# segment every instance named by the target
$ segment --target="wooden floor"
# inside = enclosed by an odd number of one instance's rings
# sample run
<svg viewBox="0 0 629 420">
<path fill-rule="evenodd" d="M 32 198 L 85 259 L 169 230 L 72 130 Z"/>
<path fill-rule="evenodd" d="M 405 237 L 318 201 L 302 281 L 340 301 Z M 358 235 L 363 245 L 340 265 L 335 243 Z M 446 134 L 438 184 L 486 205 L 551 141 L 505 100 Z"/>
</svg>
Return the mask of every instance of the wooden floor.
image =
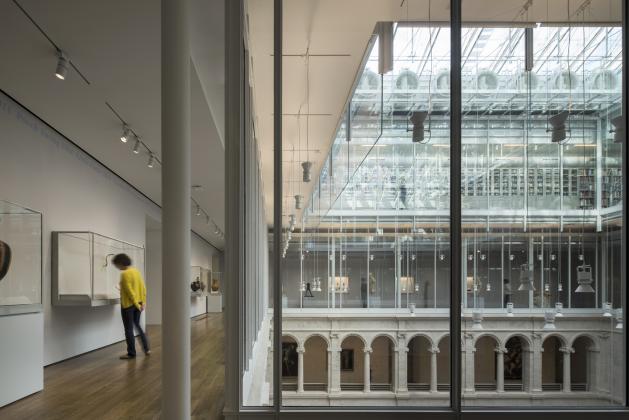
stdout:
<svg viewBox="0 0 629 420">
<path fill-rule="evenodd" d="M 137 358 L 131 361 L 118 360 L 119 356 L 126 352 L 125 343 L 119 343 L 49 367 L 44 370 L 44 390 L 0 409 L 0 419 L 34 419 L 41 420 L 64 419 L 159 419 L 161 402 L 161 327 L 149 325 L 148 332 L 152 347 L 152 353 L 148 358 L 140 351 Z M 192 351 L 191 362 L 192 418 L 197 419 L 222 419 L 224 373 L 223 352 L 224 337 L 221 314 L 209 314 L 192 320 Z M 136 345 L 139 352 L 141 348 L 139 341 Z"/>
</svg>

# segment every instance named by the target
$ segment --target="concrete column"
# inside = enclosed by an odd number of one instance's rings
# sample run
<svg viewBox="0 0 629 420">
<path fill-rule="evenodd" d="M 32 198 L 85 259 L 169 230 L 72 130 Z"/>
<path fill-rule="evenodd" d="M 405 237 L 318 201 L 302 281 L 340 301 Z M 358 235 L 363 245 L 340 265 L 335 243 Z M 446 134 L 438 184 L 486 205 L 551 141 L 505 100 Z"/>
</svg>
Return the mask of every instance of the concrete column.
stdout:
<svg viewBox="0 0 629 420">
<path fill-rule="evenodd" d="M 496 376 L 497 392 L 501 393 L 504 392 L 504 354 L 507 350 L 503 348 L 495 348 L 496 356 Z"/>
<path fill-rule="evenodd" d="M 364 392 L 370 392 L 370 387 L 371 383 L 370 378 L 370 354 L 372 353 L 372 349 L 370 347 L 366 347 L 364 350 Z"/>
<path fill-rule="evenodd" d="M 440 351 L 438 347 L 433 347 L 429 350 L 431 354 L 430 365 L 430 392 L 437 392 L 437 356 Z"/>
<path fill-rule="evenodd" d="M 574 353 L 574 349 L 570 347 L 561 347 L 560 350 L 563 354 L 563 383 L 562 392 L 571 392 L 571 354 Z"/>
<path fill-rule="evenodd" d="M 396 349 L 397 357 L 397 380 L 396 393 L 404 393 L 408 392 L 408 379 L 407 375 L 408 357 L 408 348 L 404 345 Z"/>
<path fill-rule="evenodd" d="M 542 392 L 542 358 L 543 348 L 541 335 L 535 333 L 532 338 L 532 349 L 530 357 L 531 362 L 529 364 L 528 368 L 530 380 L 529 387 L 530 392 Z"/>
<path fill-rule="evenodd" d="M 188 1 L 162 0 L 161 5 L 161 127 L 161 136 L 163 253 L 162 316 L 162 394 L 167 397 L 162 399 L 162 419 L 189 419 L 191 399 L 190 384 L 190 293 L 186 285 L 190 275 L 190 231 L 191 227 L 190 188 L 191 147 L 190 136 L 190 122 L 189 39 Z"/>
<path fill-rule="evenodd" d="M 297 349 L 298 357 L 298 373 L 297 392 L 299 393 L 303 393 L 304 391 L 304 384 L 303 361 L 305 349 L 302 346 Z"/>
<path fill-rule="evenodd" d="M 466 335 L 465 340 L 463 344 L 463 348 L 464 354 L 462 358 L 464 366 L 464 392 L 472 393 L 475 392 L 475 377 L 474 366 L 475 349 L 472 335 Z"/>
<path fill-rule="evenodd" d="M 329 393 L 336 393 L 340 392 L 341 375 L 340 364 L 340 357 L 341 349 L 338 336 L 335 334 L 331 335 L 330 342 L 330 347 L 328 350 L 328 354 L 330 366 L 330 372 L 328 380 L 329 384 Z"/>
</svg>

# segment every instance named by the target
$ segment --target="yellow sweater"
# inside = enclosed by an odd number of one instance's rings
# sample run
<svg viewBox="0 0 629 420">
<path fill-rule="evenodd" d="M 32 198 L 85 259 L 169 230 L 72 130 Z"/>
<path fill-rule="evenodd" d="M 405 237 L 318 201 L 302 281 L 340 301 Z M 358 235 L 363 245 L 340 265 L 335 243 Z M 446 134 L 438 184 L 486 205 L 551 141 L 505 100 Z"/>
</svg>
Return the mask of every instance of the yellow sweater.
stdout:
<svg viewBox="0 0 629 420">
<path fill-rule="evenodd" d="M 125 309 L 135 305 L 139 310 L 142 304 L 146 305 L 146 288 L 140 272 L 136 268 L 130 267 L 121 272 L 120 283 L 121 307 Z"/>
</svg>

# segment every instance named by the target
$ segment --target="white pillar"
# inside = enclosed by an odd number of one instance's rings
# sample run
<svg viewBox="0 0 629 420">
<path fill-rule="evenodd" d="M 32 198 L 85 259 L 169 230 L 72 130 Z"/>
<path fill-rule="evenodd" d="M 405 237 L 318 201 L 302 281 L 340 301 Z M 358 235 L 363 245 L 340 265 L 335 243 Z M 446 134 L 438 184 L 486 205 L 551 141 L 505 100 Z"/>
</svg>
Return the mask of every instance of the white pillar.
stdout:
<svg viewBox="0 0 629 420">
<path fill-rule="evenodd" d="M 298 347 L 297 351 L 298 355 L 298 375 L 297 392 L 299 393 L 303 393 L 304 391 L 304 380 L 303 365 L 303 361 L 305 349 L 302 347 Z"/>
<path fill-rule="evenodd" d="M 408 349 L 405 344 L 405 338 L 404 341 L 399 341 L 399 346 L 396 350 L 397 358 L 397 380 L 396 393 L 404 393 L 408 392 L 408 379 L 407 375 L 408 357 Z"/>
<path fill-rule="evenodd" d="M 438 347 L 433 347 L 429 350 L 431 354 L 430 365 L 430 392 L 437 392 L 437 356 L 440 351 Z"/>
<path fill-rule="evenodd" d="M 366 347 L 364 350 L 364 392 L 370 392 L 371 379 L 370 376 L 370 355 L 372 351 L 371 347 Z"/>
<path fill-rule="evenodd" d="M 504 354 L 507 350 L 503 348 L 495 348 L 496 356 L 496 376 L 497 392 L 504 392 Z"/>
<path fill-rule="evenodd" d="M 530 380 L 529 387 L 530 392 L 542 392 L 542 352 L 543 354 L 542 338 L 540 334 L 534 333 L 532 337 L 532 347 L 531 362 L 528 367 Z"/>
<path fill-rule="evenodd" d="M 329 373 L 330 372 L 328 380 L 329 384 L 329 393 L 336 393 L 340 392 L 341 375 L 340 366 L 340 357 L 341 349 L 339 341 L 338 335 L 334 334 L 330 338 L 330 347 L 328 351 L 330 367 Z"/>
<path fill-rule="evenodd" d="M 469 334 L 465 334 L 465 341 L 463 345 L 463 349 L 464 355 L 463 355 L 465 378 L 464 392 L 470 393 L 471 392 L 475 392 L 475 374 L 474 370 L 475 358 L 475 353 L 474 340 L 473 335 Z"/>
<path fill-rule="evenodd" d="M 162 399 L 162 418 L 167 419 L 189 419 L 191 399 L 190 384 L 190 294 L 184 283 L 190 278 L 190 231 L 191 227 L 190 186 L 191 149 L 190 134 L 190 100 L 189 63 L 190 57 L 188 36 L 189 26 L 187 1 L 163 0 L 161 4 L 161 128 L 163 256 L 162 311 L 162 395 L 168 397 Z"/>
<path fill-rule="evenodd" d="M 570 347 L 561 347 L 560 350 L 563 354 L 563 392 L 571 392 L 571 354 L 574 353 L 574 349 Z"/>
</svg>

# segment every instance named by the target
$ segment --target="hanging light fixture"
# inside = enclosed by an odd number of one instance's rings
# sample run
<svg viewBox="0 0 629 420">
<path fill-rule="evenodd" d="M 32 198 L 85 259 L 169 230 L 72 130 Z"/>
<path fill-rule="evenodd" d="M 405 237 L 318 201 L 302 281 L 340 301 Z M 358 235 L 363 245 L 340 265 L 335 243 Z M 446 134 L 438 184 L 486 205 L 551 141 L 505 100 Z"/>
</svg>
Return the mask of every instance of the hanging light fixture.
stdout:
<svg viewBox="0 0 629 420">
<path fill-rule="evenodd" d="M 593 293 L 596 291 L 592 288 L 591 284 L 593 280 L 592 275 L 591 266 L 586 264 L 582 264 L 584 265 L 577 266 L 577 280 L 579 285 L 575 291 L 577 293 Z"/>
<path fill-rule="evenodd" d="M 308 161 L 305 161 L 301 163 L 301 165 L 303 169 L 303 182 L 307 183 L 311 181 L 311 174 L 312 162 Z"/>
<path fill-rule="evenodd" d="M 617 329 L 623 329 L 623 312 L 622 308 L 618 308 L 616 311 L 616 321 L 617 323 L 615 327 Z"/>
<path fill-rule="evenodd" d="M 300 209 L 302 209 L 303 203 L 303 195 L 299 194 L 298 194 L 294 196 L 295 202 L 295 208 L 299 210 Z"/>
<path fill-rule="evenodd" d="M 68 72 L 69 61 L 67 56 L 62 50 L 58 50 L 58 60 L 55 73 L 56 77 L 61 80 L 65 80 Z"/>
<path fill-rule="evenodd" d="M 547 132 L 551 132 L 551 141 L 554 143 L 563 143 L 566 139 L 566 122 L 569 115 L 568 111 L 564 110 L 553 116 L 548 119 L 548 121 L 552 128 L 547 129 Z"/>
<path fill-rule="evenodd" d="M 614 133 L 614 140 L 613 138 L 614 143 L 623 143 L 625 135 L 625 123 L 622 115 L 615 118 L 611 119 L 611 122 L 614 128 L 614 129 L 609 131 Z"/>
<path fill-rule="evenodd" d="M 378 44 L 379 48 L 378 61 L 378 72 L 382 75 L 387 73 L 393 70 L 394 56 L 394 26 L 393 22 L 381 22 L 377 24 L 376 32 L 378 36 Z"/>
<path fill-rule="evenodd" d="M 197 203 L 196 208 L 195 215 L 197 216 L 201 216 L 201 209 L 199 205 Z"/>
<path fill-rule="evenodd" d="M 413 126 L 412 131 L 412 141 L 415 143 L 422 143 L 422 144 L 426 142 L 425 135 L 425 127 L 424 123 L 428 115 L 428 111 L 415 111 L 411 113 L 409 120 Z M 428 132 L 431 130 L 427 130 Z"/>
<path fill-rule="evenodd" d="M 604 304 L 603 302 L 603 307 L 604 311 L 603 316 L 606 317 L 611 317 L 613 316 L 612 311 L 612 304 L 609 302 L 605 302 Z"/>
</svg>

